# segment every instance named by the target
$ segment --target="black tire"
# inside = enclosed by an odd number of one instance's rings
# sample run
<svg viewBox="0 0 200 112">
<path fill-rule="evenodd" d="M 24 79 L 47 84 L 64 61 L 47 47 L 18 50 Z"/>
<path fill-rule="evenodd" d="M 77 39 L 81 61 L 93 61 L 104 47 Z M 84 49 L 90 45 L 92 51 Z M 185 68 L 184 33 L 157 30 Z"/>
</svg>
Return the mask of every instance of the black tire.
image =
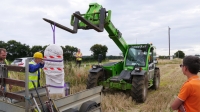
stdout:
<svg viewBox="0 0 200 112">
<path fill-rule="evenodd" d="M 154 74 L 153 84 L 152 89 L 157 90 L 159 88 L 160 82 L 160 72 L 159 68 L 156 68 Z"/>
<path fill-rule="evenodd" d="M 93 101 L 86 101 L 88 102 L 84 102 L 81 106 L 79 112 L 87 112 L 92 110 L 96 108 L 97 108 L 97 103 Z"/>
<path fill-rule="evenodd" d="M 88 76 L 87 81 L 87 85 L 86 89 L 88 89 L 98 86 L 98 82 L 102 80 L 103 72 L 104 71 L 100 71 L 96 73 L 90 73 Z"/>
<path fill-rule="evenodd" d="M 63 111 L 61 112 L 80 112 L 78 110 L 71 108 Z M 55 110 L 54 112 L 56 112 Z"/>
<path fill-rule="evenodd" d="M 148 89 L 148 82 L 147 75 L 142 75 L 144 76 L 138 75 L 134 76 L 133 75 L 132 84 L 132 90 L 131 88 L 132 99 L 136 101 L 138 103 L 144 103 L 147 97 Z"/>
</svg>

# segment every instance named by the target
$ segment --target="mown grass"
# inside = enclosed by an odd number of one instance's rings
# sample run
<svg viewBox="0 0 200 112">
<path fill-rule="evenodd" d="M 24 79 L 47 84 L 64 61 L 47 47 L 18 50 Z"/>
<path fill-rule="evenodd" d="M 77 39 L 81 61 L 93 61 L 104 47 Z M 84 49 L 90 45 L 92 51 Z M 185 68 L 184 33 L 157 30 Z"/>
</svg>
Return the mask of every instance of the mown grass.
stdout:
<svg viewBox="0 0 200 112">
<path fill-rule="evenodd" d="M 111 89 L 104 92 L 103 93 L 102 104 L 102 108 L 103 112 L 170 112 L 170 105 L 172 102 L 176 97 L 182 84 L 187 80 L 185 76 L 183 75 L 181 70 L 179 66 L 182 62 L 182 60 L 180 59 L 176 59 L 172 60 L 158 60 L 159 63 L 157 65 L 160 69 L 161 78 L 160 81 L 160 86 L 158 90 L 153 90 L 149 89 L 148 91 L 148 95 L 147 100 L 143 103 L 139 104 L 132 100 L 130 96 L 130 92 L 128 90 L 127 92 L 123 91 L 113 90 Z M 65 80 L 66 82 L 70 82 L 71 86 L 71 92 L 69 93 L 73 94 L 80 91 L 85 90 L 86 86 L 86 81 L 89 71 L 91 65 L 89 66 L 78 68 L 74 67 L 74 63 L 68 63 L 66 64 L 65 65 Z M 16 73 L 12 73 L 12 77 L 16 79 L 22 79 L 24 78 L 22 74 Z M 42 74 L 42 85 L 45 84 L 45 76 L 46 75 Z M 12 91 L 15 91 L 20 88 L 16 88 Z"/>
<path fill-rule="evenodd" d="M 156 65 L 160 65 L 171 64 L 181 64 L 182 60 L 183 59 L 180 59 L 176 58 L 172 60 L 164 59 L 160 59 L 158 60 L 158 64 Z"/>
<path fill-rule="evenodd" d="M 72 62 L 65 64 L 64 68 L 65 76 L 65 82 L 69 82 L 71 87 L 71 94 L 76 93 L 74 92 L 79 92 L 77 91 L 81 89 L 76 89 L 77 85 L 79 87 L 83 87 L 79 85 L 84 85 L 85 87 L 87 77 L 89 72 L 88 72 L 91 67 L 91 65 L 89 65 L 89 64 L 84 67 L 80 67 L 80 68 L 75 66 L 75 63 L 70 63 Z M 12 78 L 18 80 L 24 80 L 25 78 L 25 73 L 17 72 L 12 72 L 11 70 L 10 74 L 10 78 Z M 43 86 L 46 84 L 45 75 L 45 74 L 42 70 L 41 77 L 41 81 L 40 79 L 41 86 Z M 10 91 L 13 92 L 24 90 L 24 88 L 16 86 L 13 86 L 12 90 Z M 80 90 L 82 90 L 86 89 L 84 88 L 82 89 Z"/>
</svg>

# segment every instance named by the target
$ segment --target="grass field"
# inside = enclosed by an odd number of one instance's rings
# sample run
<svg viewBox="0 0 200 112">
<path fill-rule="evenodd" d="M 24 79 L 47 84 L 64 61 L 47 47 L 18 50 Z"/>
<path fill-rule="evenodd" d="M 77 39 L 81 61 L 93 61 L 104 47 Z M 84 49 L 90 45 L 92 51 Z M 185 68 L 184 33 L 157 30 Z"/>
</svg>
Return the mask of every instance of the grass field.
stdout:
<svg viewBox="0 0 200 112">
<path fill-rule="evenodd" d="M 130 92 L 119 91 L 115 90 L 108 90 L 103 92 L 102 104 L 102 108 L 103 112 L 170 112 L 170 105 L 172 102 L 176 97 L 182 84 L 187 80 L 185 75 L 183 75 L 180 67 L 178 66 L 182 63 L 182 59 L 175 59 L 173 60 L 158 60 L 158 64 L 157 65 L 160 69 L 161 78 L 160 81 L 160 86 L 158 90 L 153 90 L 149 89 L 148 91 L 148 95 L 147 99 L 145 103 L 139 104 L 135 103 L 130 96 Z M 80 91 L 85 90 L 86 86 L 86 81 L 88 73 L 90 66 L 83 67 L 79 68 L 75 68 L 74 69 L 73 64 L 67 64 L 65 67 L 65 75 L 66 73 L 65 80 L 66 82 L 70 82 L 71 86 L 71 90 L 70 93 L 73 94 Z M 22 79 L 24 78 L 22 74 L 16 73 L 11 73 L 12 77 L 16 79 Z M 42 75 L 42 86 L 45 82 L 45 77 L 46 76 Z M 12 91 L 16 91 L 21 89 L 22 88 L 14 87 Z"/>
</svg>

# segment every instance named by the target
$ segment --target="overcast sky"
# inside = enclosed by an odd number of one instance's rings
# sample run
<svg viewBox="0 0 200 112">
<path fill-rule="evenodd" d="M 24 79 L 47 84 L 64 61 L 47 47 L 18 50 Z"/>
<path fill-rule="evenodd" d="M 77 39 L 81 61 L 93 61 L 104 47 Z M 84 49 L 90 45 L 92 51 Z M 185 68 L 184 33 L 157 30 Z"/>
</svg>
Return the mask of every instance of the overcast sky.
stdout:
<svg viewBox="0 0 200 112">
<path fill-rule="evenodd" d="M 111 20 L 116 28 L 121 32 L 124 39 L 128 44 L 139 44 L 152 43 L 156 46 L 158 55 L 169 55 L 168 30 L 168 26 L 171 28 L 170 33 L 171 54 L 174 54 L 176 51 L 181 50 L 187 55 L 200 54 L 200 0 L 128 0 L 28 0 L 5 0 L 0 2 L 0 40 L 6 42 L 10 40 L 14 40 L 31 46 L 36 45 L 45 46 L 43 45 L 53 44 L 53 33 L 50 24 L 44 21 L 42 18 L 46 18 L 57 22 L 72 29 L 70 22 L 70 16 L 76 11 L 80 11 L 82 14 L 86 12 L 90 3 L 96 2 L 100 4 L 105 8 L 112 11 L 112 15 Z M 91 55 L 90 47 L 95 44 L 107 45 L 108 51 L 107 55 L 119 55 L 120 51 L 113 41 L 108 37 L 108 33 L 105 31 L 100 33 L 93 30 L 83 30 L 79 29 L 77 34 L 72 34 L 56 27 L 55 44 L 64 46 L 68 45 L 76 47 L 81 49 L 83 55 Z"/>
</svg>

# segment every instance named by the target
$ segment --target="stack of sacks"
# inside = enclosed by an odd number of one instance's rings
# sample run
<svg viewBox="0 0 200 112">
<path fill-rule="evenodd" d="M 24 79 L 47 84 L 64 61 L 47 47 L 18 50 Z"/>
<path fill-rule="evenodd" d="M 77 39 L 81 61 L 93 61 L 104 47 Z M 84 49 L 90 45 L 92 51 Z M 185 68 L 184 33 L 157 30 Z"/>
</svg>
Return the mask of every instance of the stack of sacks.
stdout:
<svg viewBox="0 0 200 112">
<path fill-rule="evenodd" d="M 64 70 L 63 55 L 63 51 L 61 47 L 57 45 L 53 44 L 54 45 L 50 45 L 45 49 L 44 54 L 44 58 L 45 64 L 43 69 L 45 73 L 46 77 L 46 84 L 48 87 L 50 97 L 55 99 L 60 98 L 65 96 L 64 79 Z"/>
</svg>

